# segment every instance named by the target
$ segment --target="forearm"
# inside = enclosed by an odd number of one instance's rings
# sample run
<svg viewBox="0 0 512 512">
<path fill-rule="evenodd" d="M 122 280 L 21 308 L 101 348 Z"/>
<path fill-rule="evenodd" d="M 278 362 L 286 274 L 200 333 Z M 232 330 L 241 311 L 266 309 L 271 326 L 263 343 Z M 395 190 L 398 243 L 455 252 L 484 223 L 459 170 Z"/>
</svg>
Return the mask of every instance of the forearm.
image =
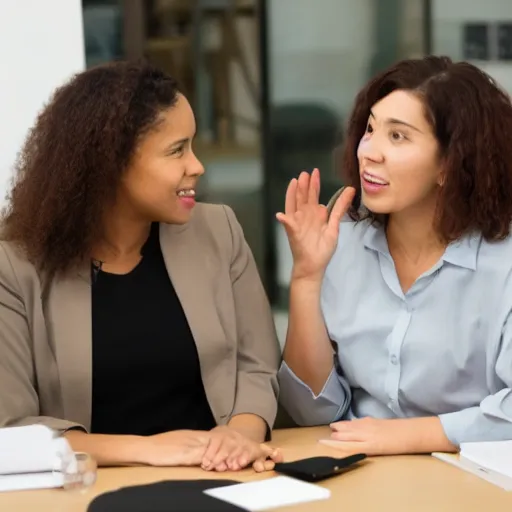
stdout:
<svg viewBox="0 0 512 512">
<path fill-rule="evenodd" d="M 449 441 L 445 433 L 443 427 L 439 418 L 435 416 L 433 417 L 427 417 L 389 420 L 397 423 L 397 429 L 396 438 L 403 446 L 403 453 L 411 454 L 416 453 L 449 452 L 455 452 L 459 449 Z"/>
<path fill-rule="evenodd" d="M 140 436 L 116 435 L 88 434 L 82 431 L 75 430 L 71 430 L 63 434 L 75 452 L 85 452 L 92 456 L 100 466 L 109 466 L 130 465 L 145 464 L 144 455 L 146 442 L 146 438 Z"/>
<path fill-rule="evenodd" d="M 227 425 L 246 437 L 259 443 L 264 442 L 266 437 L 268 427 L 265 421 L 261 417 L 254 414 L 240 414 L 232 417 Z"/>
<path fill-rule="evenodd" d="M 287 364 L 297 377 L 310 387 L 315 394 L 319 394 L 323 387 L 332 369 L 333 363 L 333 353 L 332 349 L 321 311 L 320 302 L 321 280 L 306 281 L 292 278 L 290 289 L 289 316 L 288 329 L 283 357 Z"/>
</svg>

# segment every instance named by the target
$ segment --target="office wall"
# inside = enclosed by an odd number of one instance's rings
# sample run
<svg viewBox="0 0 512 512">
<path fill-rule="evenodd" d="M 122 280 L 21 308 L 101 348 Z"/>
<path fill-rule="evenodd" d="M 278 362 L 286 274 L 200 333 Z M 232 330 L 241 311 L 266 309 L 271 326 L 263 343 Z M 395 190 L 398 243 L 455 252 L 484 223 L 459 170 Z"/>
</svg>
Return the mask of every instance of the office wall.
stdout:
<svg viewBox="0 0 512 512">
<path fill-rule="evenodd" d="M 512 0 L 476 0 L 472 1 L 462 0 L 432 0 L 432 41 L 433 45 L 432 52 L 436 54 L 445 54 L 456 60 L 465 60 L 463 42 L 463 28 L 465 23 L 484 23 L 505 22 L 512 23 Z M 512 94 L 512 61 L 500 61 L 492 59 L 474 61 L 474 63 L 483 69 L 496 79 L 508 92 Z"/>
<path fill-rule="evenodd" d="M 11 180 L 13 163 L 31 125 L 54 89 L 76 72 L 85 69 L 81 0 L 2 0 L 0 4 L 0 52 L 2 68 L 0 75 L 0 207 L 5 204 L 5 196 Z"/>
</svg>

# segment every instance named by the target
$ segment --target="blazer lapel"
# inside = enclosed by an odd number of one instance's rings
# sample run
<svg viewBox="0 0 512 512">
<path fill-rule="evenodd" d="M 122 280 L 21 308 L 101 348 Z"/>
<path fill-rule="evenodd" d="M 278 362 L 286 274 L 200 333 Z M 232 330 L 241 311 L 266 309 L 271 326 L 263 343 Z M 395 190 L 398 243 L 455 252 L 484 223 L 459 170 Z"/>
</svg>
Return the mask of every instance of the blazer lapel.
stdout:
<svg viewBox="0 0 512 512">
<path fill-rule="evenodd" d="M 188 321 L 197 348 L 205 390 L 215 419 L 220 423 L 230 412 L 223 409 L 220 397 L 224 396 L 226 391 L 222 389 L 223 379 L 217 378 L 215 371 L 222 366 L 225 353 L 222 349 L 226 336 L 215 307 L 216 301 L 216 295 L 215 278 L 217 271 L 208 253 L 201 249 L 201 244 L 194 241 L 197 235 L 189 225 L 180 226 L 160 224 L 160 239 L 162 251 L 167 269 Z"/>
<path fill-rule="evenodd" d="M 92 381 L 92 333 L 91 288 L 89 269 L 84 268 L 80 273 L 68 277 L 55 280 L 51 285 L 48 296 L 47 309 L 48 316 L 51 320 L 50 328 L 52 331 L 49 337 L 53 340 L 57 363 L 65 419 L 82 424 L 89 431 L 91 423 Z"/>
</svg>

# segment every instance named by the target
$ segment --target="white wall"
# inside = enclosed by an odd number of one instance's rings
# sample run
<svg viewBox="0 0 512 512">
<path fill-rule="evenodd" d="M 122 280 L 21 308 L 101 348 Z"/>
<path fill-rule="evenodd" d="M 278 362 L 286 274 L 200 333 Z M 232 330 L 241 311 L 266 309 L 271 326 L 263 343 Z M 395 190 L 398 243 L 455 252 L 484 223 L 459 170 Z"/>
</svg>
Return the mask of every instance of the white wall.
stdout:
<svg viewBox="0 0 512 512">
<path fill-rule="evenodd" d="M 447 55 L 456 60 L 463 60 L 463 39 L 462 34 L 463 24 L 469 22 L 512 22 L 512 0 L 433 0 L 432 4 L 433 26 L 433 53 Z M 512 94 L 512 63 L 496 61 L 475 61 L 474 63 L 495 78 L 508 92 Z"/>
<path fill-rule="evenodd" d="M 85 63 L 81 0 L 0 0 L 0 60 L 2 68 L 0 75 L 0 207 L 5 204 L 4 198 L 10 184 L 13 164 L 29 128 L 33 123 L 37 114 L 48 99 L 55 88 L 63 83 L 74 73 L 84 69 Z"/>
</svg>

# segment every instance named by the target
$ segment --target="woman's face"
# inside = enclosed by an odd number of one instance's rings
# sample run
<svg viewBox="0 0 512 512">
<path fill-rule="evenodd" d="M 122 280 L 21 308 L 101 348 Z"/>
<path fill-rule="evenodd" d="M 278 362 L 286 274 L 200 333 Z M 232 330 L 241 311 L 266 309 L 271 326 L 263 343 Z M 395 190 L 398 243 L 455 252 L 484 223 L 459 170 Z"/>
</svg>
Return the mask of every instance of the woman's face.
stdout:
<svg viewBox="0 0 512 512">
<path fill-rule="evenodd" d="M 161 113 L 157 124 L 146 134 L 142 137 L 130 164 L 122 180 L 120 199 L 124 206 L 128 206 L 134 214 L 147 220 L 175 224 L 182 224 L 188 221 L 195 203 L 195 190 L 199 177 L 204 174 L 204 168 L 193 152 L 192 143 L 196 128 L 194 115 L 186 98 L 180 94 L 175 106 Z"/>
<path fill-rule="evenodd" d="M 438 144 L 431 127 L 425 116 L 423 104 L 417 96 L 404 90 L 396 90 L 373 105 L 366 129 L 358 147 L 358 156 L 362 193 L 362 201 L 365 207 L 377 214 L 391 214 L 435 204 L 437 191 L 442 179 Z"/>
</svg>

